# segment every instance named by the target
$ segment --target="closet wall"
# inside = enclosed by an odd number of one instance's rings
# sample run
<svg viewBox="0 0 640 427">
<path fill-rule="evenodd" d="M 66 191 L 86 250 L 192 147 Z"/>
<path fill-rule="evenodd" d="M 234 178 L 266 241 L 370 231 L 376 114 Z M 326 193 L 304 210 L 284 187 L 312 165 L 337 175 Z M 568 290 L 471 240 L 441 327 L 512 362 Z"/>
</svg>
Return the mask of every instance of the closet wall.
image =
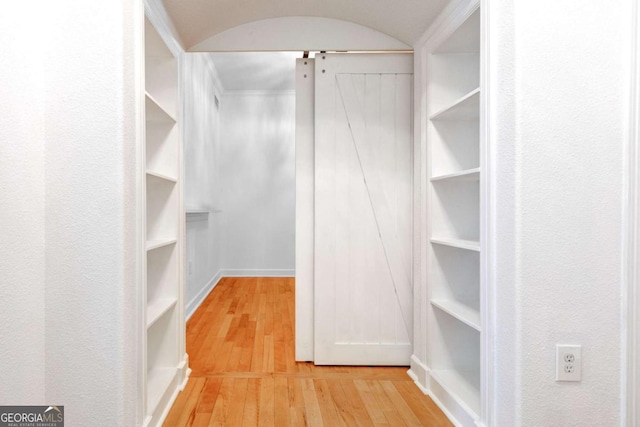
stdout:
<svg viewBox="0 0 640 427">
<path fill-rule="evenodd" d="M 228 71 L 229 63 L 217 70 L 214 56 L 206 53 L 188 53 L 183 56 L 184 148 L 186 231 L 186 287 L 185 292 L 186 314 L 189 318 L 223 276 L 293 276 L 295 267 L 295 97 L 293 91 L 279 90 L 255 90 L 251 84 L 264 84 L 269 81 L 263 77 L 255 81 L 245 76 L 247 90 L 243 89 Z M 263 61 L 260 66 L 270 70 L 269 61 Z M 282 80 L 282 75 L 274 72 L 274 81 Z M 227 91 L 224 83 L 233 89 Z M 242 62 L 236 65 L 242 70 Z"/>
<path fill-rule="evenodd" d="M 70 409 L 64 414 L 68 425 L 136 425 L 136 358 L 135 354 L 136 288 L 135 256 L 136 252 L 135 200 L 136 88 L 134 39 L 142 10 L 133 2 L 75 3 L 71 9 L 68 4 L 39 1 L 10 4 L 0 17 L 0 77 L 0 109 L 3 119 L 0 134 L 0 232 L 4 238 L 0 254 L 0 342 L 1 405 L 39 405 L 55 401 Z"/>
<path fill-rule="evenodd" d="M 220 224 L 219 205 L 220 183 L 219 174 L 220 156 L 219 101 L 223 90 L 210 54 L 190 53 L 183 56 L 183 108 L 185 180 L 184 189 L 186 216 L 186 264 L 185 313 L 189 317 L 220 278 Z"/>
<path fill-rule="evenodd" d="M 221 107 L 221 161 L 218 166 L 220 179 L 221 231 L 223 249 L 221 260 L 224 275 L 244 275 L 293 276 L 295 264 L 295 97 L 293 92 L 268 91 L 264 92 L 242 91 L 225 93 Z"/>
<path fill-rule="evenodd" d="M 481 181 L 487 183 L 486 214 L 489 221 L 485 244 L 488 270 L 483 279 L 486 302 L 481 334 L 489 334 L 483 367 L 487 379 L 479 392 L 489 399 L 480 409 L 481 425 L 509 426 L 514 425 L 626 425 L 623 399 L 625 370 L 621 362 L 626 349 L 621 300 L 625 302 L 623 237 L 627 231 L 623 219 L 628 96 L 632 1 L 600 2 L 584 8 L 584 1 L 555 2 L 482 2 L 482 44 L 486 50 L 487 74 L 481 73 L 482 97 L 481 114 L 487 114 L 485 155 Z M 415 322 L 416 337 L 412 371 L 420 373 L 420 361 L 433 351 L 428 325 L 440 325 L 427 317 L 428 291 L 438 289 L 439 282 L 419 279 L 436 271 L 425 255 L 418 256 L 425 264 L 415 269 L 418 285 L 413 292 L 417 302 Z M 582 381 L 578 383 L 555 382 L 555 345 L 559 344 L 582 344 Z M 426 56 L 425 43 L 452 24 L 450 18 L 438 19 L 415 46 L 418 67 L 424 67 L 438 58 Z M 426 112 L 428 93 L 426 68 L 418 68 L 415 76 L 423 75 L 423 82 L 416 80 L 416 124 Z M 418 148 L 415 153 L 423 169 L 414 182 L 424 186 L 427 182 L 427 154 Z M 431 372 L 425 367 L 417 382 L 433 395 L 437 381 L 424 381 Z M 415 255 L 428 246 L 426 221 L 421 223 L 423 239 L 415 248 Z M 430 139 L 417 125 L 416 141 Z M 427 204 L 416 208 L 417 219 L 426 212 Z M 451 346 L 439 348 L 468 356 Z M 439 142 L 432 134 L 430 142 Z M 460 342 L 468 347 L 471 340 Z"/>
<path fill-rule="evenodd" d="M 43 113 L 42 93 L 43 89 L 43 55 L 25 55 L 25 52 L 38 52 L 42 41 L 30 36 L 39 24 L 23 25 L 33 17 L 32 4 L 21 2 L 14 4 L 12 12 L 0 14 L 0 40 L 12 40 L 0 45 L 0 56 L 3 62 L 12 66 L 0 66 L 0 108 L 4 122 L 0 129 L 0 207 L 0 235 L 5 237 L 0 249 L 0 310 L 3 320 L 0 324 L 0 342 L 7 343 L 0 352 L 0 376 L 4 385 L 0 389 L 0 403 L 40 404 L 44 401 L 45 349 L 44 317 L 45 303 L 45 242 L 43 237 L 45 230 L 45 190 L 44 185 L 45 131 L 42 121 Z"/>
<path fill-rule="evenodd" d="M 626 425 L 620 397 L 626 372 L 621 363 L 625 350 L 624 312 L 623 239 L 627 232 L 623 214 L 629 92 L 630 47 L 633 1 L 586 3 L 574 0 L 561 2 L 491 2 L 489 37 L 496 41 L 489 46 L 492 107 L 489 125 L 494 154 L 495 190 L 495 335 L 498 346 L 495 354 L 496 414 L 493 425 Z M 556 343 L 582 343 L 582 383 L 561 383 L 554 381 Z"/>
</svg>

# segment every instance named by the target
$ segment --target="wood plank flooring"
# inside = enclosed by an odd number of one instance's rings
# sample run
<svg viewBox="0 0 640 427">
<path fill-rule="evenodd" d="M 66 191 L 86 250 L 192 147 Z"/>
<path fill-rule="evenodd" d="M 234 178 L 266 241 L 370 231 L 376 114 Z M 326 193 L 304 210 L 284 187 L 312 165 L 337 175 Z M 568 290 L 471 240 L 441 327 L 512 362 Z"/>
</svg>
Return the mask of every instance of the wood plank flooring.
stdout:
<svg viewBox="0 0 640 427">
<path fill-rule="evenodd" d="M 406 373 L 407 367 L 339 367 L 316 366 L 311 363 L 296 363 L 294 357 L 294 278 L 223 278 L 203 303 L 187 324 L 187 346 L 192 372 L 187 386 L 178 396 L 164 424 L 169 427 L 200 426 L 445 426 L 452 425 L 436 405 L 416 387 Z"/>
</svg>

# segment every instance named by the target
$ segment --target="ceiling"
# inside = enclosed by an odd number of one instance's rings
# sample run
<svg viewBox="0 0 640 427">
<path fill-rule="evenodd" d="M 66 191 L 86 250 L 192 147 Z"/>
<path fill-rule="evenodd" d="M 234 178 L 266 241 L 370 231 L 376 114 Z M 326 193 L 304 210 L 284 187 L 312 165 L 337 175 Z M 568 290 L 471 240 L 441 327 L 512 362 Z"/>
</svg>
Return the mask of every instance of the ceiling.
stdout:
<svg viewBox="0 0 640 427">
<path fill-rule="evenodd" d="M 368 27 L 393 37 L 409 45 L 413 45 L 448 2 L 448 0 L 164 0 L 164 4 L 187 50 L 201 42 L 234 27 L 252 22 L 271 18 L 304 16 L 337 19 Z"/>
<path fill-rule="evenodd" d="M 210 53 L 225 91 L 243 91 L 247 90 L 272 91 L 295 90 L 295 58 L 302 58 L 302 52 L 253 52 L 249 53 Z"/>
</svg>

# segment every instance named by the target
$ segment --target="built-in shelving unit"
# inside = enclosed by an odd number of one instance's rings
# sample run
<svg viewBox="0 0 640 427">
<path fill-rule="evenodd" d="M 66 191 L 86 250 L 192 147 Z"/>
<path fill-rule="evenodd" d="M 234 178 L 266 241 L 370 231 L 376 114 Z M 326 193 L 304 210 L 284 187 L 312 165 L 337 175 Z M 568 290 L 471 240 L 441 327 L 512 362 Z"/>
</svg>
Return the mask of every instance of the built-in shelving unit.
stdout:
<svg viewBox="0 0 640 427">
<path fill-rule="evenodd" d="M 480 420 L 481 396 L 481 338 L 483 331 L 482 323 L 480 258 L 482 254 L 481 235 L 481 185 L 484 179 L 481 161 L 480 126 L 480 102 L 482 94 L 480 75 L 480 8 L 477 9 L 433 38 L 438 41 L 431 44 L 426 55 L 426 77 L 427 97 L 426 114 L 428 174 L 428 210 L 429 234 L 427 251 L 428 345 L 429 390 L 435 401 L 440 405 L 462 425 L 473 425 Z"/>
<path fill-rule="evenodd" d="M 184 339 L 184 317 L 182 307 L 182 284 L 181 261 L 183 242 L 181 195 L 181 152 L 179 128 L 177 119 L 178 93 L 178 65 L 175 57 L 149 19 L 145 16 L 145 113 L 144 164 L 145 236 L 144 252 L 145 266 L 145 347 L 143 364 L 145 368 L 145 426 L 160 426 L 185 378 L 187 370 L 184 349 L 181 343 Z"/>
</svg>

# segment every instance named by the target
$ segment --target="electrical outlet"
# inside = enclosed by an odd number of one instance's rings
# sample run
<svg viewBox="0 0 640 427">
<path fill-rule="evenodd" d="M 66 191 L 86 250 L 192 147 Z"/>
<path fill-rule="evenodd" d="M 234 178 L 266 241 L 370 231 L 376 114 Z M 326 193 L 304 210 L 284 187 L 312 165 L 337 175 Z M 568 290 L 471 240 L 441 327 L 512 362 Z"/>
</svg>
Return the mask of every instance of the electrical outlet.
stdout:
<svg viewBox="0 0 640 427">
<path fill-rule="evenodd" d="M 556 381 L 581 381 L 581 345 L 564 345 L 556 344 Z"/>
</svg>

